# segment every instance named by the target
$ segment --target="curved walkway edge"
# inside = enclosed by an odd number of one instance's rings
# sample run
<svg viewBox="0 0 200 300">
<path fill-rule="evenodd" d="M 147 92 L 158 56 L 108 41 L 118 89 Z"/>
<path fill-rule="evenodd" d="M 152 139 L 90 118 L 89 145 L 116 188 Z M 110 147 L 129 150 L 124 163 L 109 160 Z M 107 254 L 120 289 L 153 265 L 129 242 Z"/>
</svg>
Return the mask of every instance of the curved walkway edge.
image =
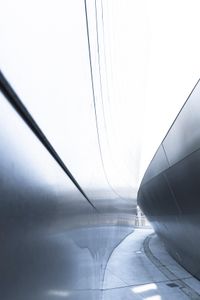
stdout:
<svg viewBox="0 0 200 300">
<path fill-rule="evenodd" d="M 146 238 L 143 243 L 144 252 L 149 259 L 159 270 L 161 272 L 172 282 L 171 287 L 175 286 L 180 288 L 184 294 L 186 294 L 191 299 L 196 300 L 200 299 L 200 293 L 197 291 L 191 286 L 184 281 L 190 279 L 196 281 L 198 280 L 194 278 L 193 278 L 191 274 L 184 270 L 185 274 L 188 273 L 188 276 L 181 278 L 181 270 L 183 268 L 174 261 L 174 264 L 177 264 L 176 272 L 173 272 L 170 268 L 170 263 L 168 266 L 155 255 L 156 254 L 151 251 L 150 243 L 154 241 L 152 240 L 158 239 L 158 238 L 155 233 L 153 233 L 147 237 Z M 171 257 L 169 258 L 173 260 Z M 200 286 L 200 281 L 199 284 Z"/>
</svg>

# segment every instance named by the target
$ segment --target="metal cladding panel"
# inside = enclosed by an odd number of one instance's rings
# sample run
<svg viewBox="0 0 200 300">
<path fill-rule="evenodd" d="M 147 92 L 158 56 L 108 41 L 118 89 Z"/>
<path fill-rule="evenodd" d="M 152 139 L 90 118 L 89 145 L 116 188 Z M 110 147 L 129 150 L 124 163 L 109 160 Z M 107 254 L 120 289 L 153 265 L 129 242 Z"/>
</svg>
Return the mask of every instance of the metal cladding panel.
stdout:
<svg viewBox="0 0 200 300">
<path fill-rule="evenodd" d="M 28 3 L 22 1 L 11 3 L 5 2 L 3 8 L 0 12 L 1 27 L 3 28 L 0 38 L 1 48 L 1 67 L 6 77 L 13 88 L 49 141 L 78 182 L 88 197 L 99 209 L 103 210 L 102 202 L 110 199 L 113 204 L 116 199 L 120 199 L 122 195 L 125 200 L 129 199 L 131 203 L 136 194 L 135 190 L 129 187 L 120 172 L 121 168 L 115 158 L 112 169 L 105 161 L 112 161 L 113 156 L 105 146 L 101 149 L 103 141 L 107 141 L 107 136 L 102 128 L 106 127 L 101 116 L 102 107 L 101 93 L 97 87 L 98 77 L 93 86 L 90 66 L 90 52 L 88 48 L 87 26 L 85 4 L 87 2 L 88 6 L 94 6 L 94 1 L 81 1 L 83 0 L 69 1 L 61 0 L 58 5 L 57 1 L 32 1 Z M 97 38 L 90 33 L 91 55 L 95 53 L 96 58 L 97 49 L 93 45 L 92 40 Z M 92 60 L 93 76 L 99 73 L 97 58 L 94 64 Z M 96 28 L 95 23 L 91 23 L 90 29 Z M 119 201 L 116 210 L 113 205 L 113 211 L 119 211 Z M 95 14 L 94 7 L 88 18 Z M 12 14 L 12 23 L 7 22 Z M 122 200 L 122 213 L 124 204 Z M 136 205 L 135 200 L 132 209 Z"/>
<path fill-rule="evenodd" d="M 58 300 L 62 298 L 93 300 L 101 299 L 102 295 L 99 291 L 101 290 L 106 263 L 113 250 L 123 238 L 133 230 L 127 226 L 104 226 L 111 221 L 111 215 L 103 216 L 99 214 L 95 210 L 73 183 L 33 132 L 6 99 L 0 93 L 0 241 L 1 245 L 0 258 L 0 298 L 4 300 Z M 118 224 L 118 214 L 113 214 L 114 224 Z M 126 215 L 123 223 L 127 225 Z"/>
<path fill-rule="evenodd" d="M 162 144 L 161 144 L 158 149 L 154 157 L 150 163 L 148 168 L 145 173 L 144 177 L 142 181 L 142 185 L 143 184 L 160 173 L 164 170 L 168 168 L 169 166 L 169 164 L 166 157 Z"/>
<path fill-rule="evenodd" d="M 144 204 L 139 198 L 139 204 L 144 211 L 145 212 L 146 204 L 147 206 L 148 204 L 149 211 L 148 213 L 152 216 L 173 215 L 177 215 L 179 211 L 173 195 L 167 179 L 166 178 L 164 174 L 159 174 L 159 175 L 155 177 L 150 181 L 143 185 L 142 190 L 143 195 L 145 199 L 146 199 Z M 147 202 L 151 202 L 149 203 L 147 204 Z"/>
<path fill-rule="evenodd" d="M 147 190 L 144 185 L 144 188 L 140 189 L 138 192 L 138 204 L 146 216 L 147 214 L 150 221 L 153 214 L 154 216 L 154 209 L 152 205 L 153 205 L 152 199 L 150 194 L 147 194 Z"/>
<path fill-rule="evenodd" d="M 101 159 L 99 151 L 92 91 L 86 24 L 84 1 L 68 1 L 61 0 L 58 6 L 56 1 L 49 1 L 47 10 L 46 3 L 32 2 L 27 5 L 23 2 L 23 11 L 22 16 L 16 2 L 16 9 L 12 8 L 12 17 L 15 28 L 6 25 L 10 10 L 9 5 L 5 5 L 1 17 L 2 26 L 10 41 L 18 37 L 18 42 L 10 45 L 7 38 L 1 35 L 3 58 L 1 67 L 12 86 L 24 104 L 59 155 L 90 199 L 113 199 L 117 197 L 110 188 L 106 180 L 101 163 Z M 10 67 L 8 60 L 12 62 Z M 35 21 L 37 14 L 37 23 Z"/>
<path fill-rule="evenodd" d="M 172 165 L 179 161 L 200 147 L 200 130 L 199 132 L 200 124 L 200 119 L 199 115 L 200 107 L 200 83 L 198 83 L 196 87 L 193 91 L 188 100 L 181 111 L 167 135 L 163 142 L 163 145 L 167 155 L 170 165 Z"/>
<path fill-rule="evenodd" d="M 198 263 L 196 263 L 200 261 L 200 255 L 199 251 L 200 243 L 200 234 L 199 230 L 200 224 L 200 200 L 199 202 L 200 188 L 199 180 L 200 174 L 200 149 L 189 156 L 179 162 L 174 166 L 166 171 L 166 175 L 168 179 L 181 212 L 179 220 L 180 224 L 176 236 L 176 247 L 169 249 L 174 257 L 176 250 L 179 254 L 179 259 L 181 264 L 186 268 L 193 274 L 199 278 L 200 272 L 200 268 Z"/>
<path fill-rule="evenodd" d="M 68 229 L 88 224 L 94 212 L 93 208 L 78 190 L 37 138 L 4 97 L 1 93 L 0 96 L 0 217 L 0 240 L 1 246 L 0 263 L 1 267 L 0 282 L 1 299 L 46 299 L 51 289 L 58 289 L 70 283 L 77 274 L 74 255 L 76 248 L 71 246 L 73 240 L 61 235 Z M 57 276 L 62 275 L 65 270 L 65 276 Z"/>
<path fill-rule="evenodd" d="M 200 149 L 187 157 L 183 160 L 179 162 L 174 166 L 166 171 L 166 175 L 169 181 L 175 197 L 178 204 L 181 210 L 182 214 L 188 214 L 186 215 L 198 213 L 200 212 L 200 179 L 199 181 L 200 175 Z"/>
<path fill-rule="evenodd" d="M 14 110 L 1 93 L 0 95 L 0 164 L 0 170 L 1 186 L 0 193 L 1 199 L 0 204 L 0 208 L 1 223 L 5 218 L 13 224 L 16 217 L 20 224 L 27 221 L 31 226 L 31 219 L 37 217 L 42 223 L 46 222 L 48 226 L 55 222 L 59 219 L 59 224 L 62 220 L 64 226 L 73 215 L 83 215 L 93 213 L 94 209 L 79 191 L 57 163 L 25 123 Z M 15 230 L 17 227 L 11 227 Z"/>
<path fill-rule="evenodd" d="M 169 163 L 168 167 L 162 169 L 163 164 L 166 162 L 166 158 L 162 161 L 155 155 L 145 174 L 138 193 L 138 202 L 146 215 L 152 223 L 156 231 L 164 241 L 167 248 L 173 257 L 196 277 L 200 279 L 200 269 L 199 265 L 200 257 L 199 251 L 200 245 L 200 200 L 200 148 L 200 89 L 200 83 L 198 83 L 180 112 L 165 138 L 159 149 L 163 146 Z M 161 166 L 162 172 L 158 174 L 157 164 Z M 154 177 L 149 176 L 148 174 L 154 174 Z"/>
</svg>

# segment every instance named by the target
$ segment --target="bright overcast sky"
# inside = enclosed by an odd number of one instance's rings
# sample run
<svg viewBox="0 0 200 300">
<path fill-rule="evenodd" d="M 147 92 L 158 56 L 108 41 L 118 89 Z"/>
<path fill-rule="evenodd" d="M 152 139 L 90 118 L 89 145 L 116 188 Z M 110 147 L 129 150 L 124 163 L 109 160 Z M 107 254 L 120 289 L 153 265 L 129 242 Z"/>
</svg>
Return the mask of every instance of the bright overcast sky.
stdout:
<svg viewBox="0 0 200 300">
<path fill-rule="evenodd" d="M 200 0 L 96 0 L 97 16 L 95 12 L 95 0 L 87 0 L 87 6 L 94 81 L 102 157 L 109 182 L 116 188 L 122 189 L 130 186 L 135 191 L 149 162 L 175 117 L 199 78 L 200 62 L 199 56 L 200 50 L 199 36 L 200 22 L 199 14 L 200 8 Z M 99 190 L 104 184 L 102 175 L 92 169 L 99 154 L 93 137 L 96 133 L 92 98 L 84 4 L 84 0 L 37 0 L 33 1 L 17 0 L 1 0 L 0 22 L 1 68 L 27 107 L 80 183 L 86 187 L 99 183 Z M 99 46 L 97 43 L 97 27 Z M 90 150 L 94 148 L 92 157 Z M 85 152 L 79 149 L 86 149 L 90 146 Z M 88 174 L 84 173 L 87 168 Z"/>
</svg>

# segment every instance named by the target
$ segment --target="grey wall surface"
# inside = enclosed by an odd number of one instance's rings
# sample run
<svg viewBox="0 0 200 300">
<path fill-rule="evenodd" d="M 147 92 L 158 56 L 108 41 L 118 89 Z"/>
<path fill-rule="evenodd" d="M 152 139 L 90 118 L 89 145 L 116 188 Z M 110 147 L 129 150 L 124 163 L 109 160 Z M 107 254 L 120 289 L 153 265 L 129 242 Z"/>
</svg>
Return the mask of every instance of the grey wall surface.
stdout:
<svg viewBox="0 0 200 300">
<path fill-rule="evenodd" d="M 157 232 L 164 241 L 166 246 L 174 258 L 177 260 L 196 277 L 200 278 L 200 254 L 199 250 L 200 244 L 200 235 L 199 231 L 200 221 L 200 180 L 200 117 L 200 83 L 198 82 L 191 94 L 172 125 L 151 162 L 144 176 L 138 192 L 138 203 L 145 214 L 149 219 Z"/>
</svg>

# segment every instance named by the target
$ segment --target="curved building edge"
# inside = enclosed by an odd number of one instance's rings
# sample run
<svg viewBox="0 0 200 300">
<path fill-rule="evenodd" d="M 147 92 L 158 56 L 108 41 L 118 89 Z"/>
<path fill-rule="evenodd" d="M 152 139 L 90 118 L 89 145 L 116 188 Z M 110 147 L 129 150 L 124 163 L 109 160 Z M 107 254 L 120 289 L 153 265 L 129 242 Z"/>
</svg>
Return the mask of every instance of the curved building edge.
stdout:
<svg viewBox="0 0 200 300">
<path fill-rule="evenodd" d="M 157 233 L 164 242 L 166 247 L 172 256 L 185 268 L 196 277 L 200 280 L 200 254 L 199 250 L 200 246 L 200 171 L 200 82 L 198 81 L 194 88 L 169 130 L 156 152 L 145 173 L 138 191 L 138 204 L 151 223 Z"/>
</svg>

